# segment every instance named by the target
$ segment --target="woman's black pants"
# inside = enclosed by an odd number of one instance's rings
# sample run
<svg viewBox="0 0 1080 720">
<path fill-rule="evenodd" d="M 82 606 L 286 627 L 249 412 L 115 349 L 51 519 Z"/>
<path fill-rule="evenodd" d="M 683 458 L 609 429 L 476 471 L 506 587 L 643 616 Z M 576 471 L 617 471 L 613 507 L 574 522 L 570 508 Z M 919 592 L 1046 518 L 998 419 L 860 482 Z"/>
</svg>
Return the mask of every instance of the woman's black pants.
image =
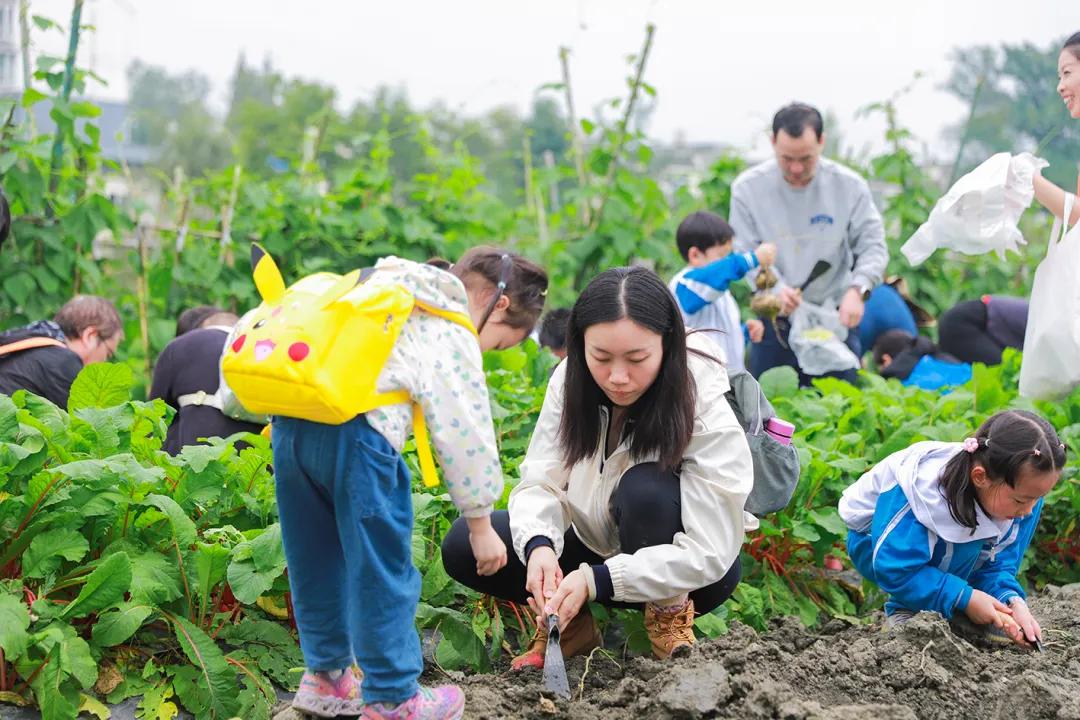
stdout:
<svg viewBox="0 0 1080 720">
<path fill-rule="evenodd" d="M 675 474 L 661 472 L 655 463 L 643 463 L 627 469 L 612 497 L 610 507 L 613 519 L 618 526 L 621 552 L 631 554 L 644 547 L 671 543 L 675 534 L 683 531 L 681 516 L 680 481 Z M 507 565 L 492 576 L 479 576 L 476 571 L 476 562 L 470 547 L 468 525 L 463 517 L 456 520 L 441 544 L 443 563 L 450 576 L 467 587 L 509 601 L 525 603 L 530 595 L 526 590 L 526 568 L 514 552 L 509 523 L 509 512 L 495 511 L 490 518 L 493 526 L 507 548 Z M 740 563 L 737 559 L 722 579 L 689 593 L 698 614 L 708 613 L 729 598 L 742 576 Z M 564 547 L 559 562 L 564 575 L 578 568 L 581 563 L 600 564 L 605 560 L 585 546 L 572 527 L 564 534 Z M 644 604 L 611 601 L 603 603 L 613 607 L 642 608 Z M 726 518 L 717 518 L 716 522 L 725 522 Z"/>
</svg>

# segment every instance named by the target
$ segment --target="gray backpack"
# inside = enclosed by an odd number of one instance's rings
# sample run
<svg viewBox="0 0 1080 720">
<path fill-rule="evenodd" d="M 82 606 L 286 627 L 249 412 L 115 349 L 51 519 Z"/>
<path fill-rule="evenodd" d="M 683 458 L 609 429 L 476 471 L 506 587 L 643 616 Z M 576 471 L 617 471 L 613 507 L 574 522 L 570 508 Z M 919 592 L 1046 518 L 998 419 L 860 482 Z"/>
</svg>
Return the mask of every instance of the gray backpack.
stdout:
<svg viewBox="0 0 1080 720">
<path fill-rule="evenodd" d="M 800 463 L 796 448 L 792 445 L 785 445 L 765 431 L 765 423 L 771 418 L 776 417 L 776 413 L 757 382 L 749 372 L 742 370 L 729 375 L 731 389 L 725 394 L 736 417 L 745 430 L 753 461 L 754 471 L 754 483 L 745 505 L 747 511 L 759 517 L 784 509 L 788 504 L 798 483 L 800 472 Z"/>
</svg>

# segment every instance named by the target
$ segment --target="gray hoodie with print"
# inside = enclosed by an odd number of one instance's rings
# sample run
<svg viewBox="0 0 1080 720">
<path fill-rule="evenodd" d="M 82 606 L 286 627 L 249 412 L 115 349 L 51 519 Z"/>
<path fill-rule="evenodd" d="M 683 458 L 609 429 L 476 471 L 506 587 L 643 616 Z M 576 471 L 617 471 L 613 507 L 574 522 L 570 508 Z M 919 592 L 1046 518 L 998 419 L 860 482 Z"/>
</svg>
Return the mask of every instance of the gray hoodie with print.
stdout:
<svg viewBox="0 0 1080 720">
<path fill-rule="evenodd" d="M 883 222 L 865 180 L 854 172 L 831 160 L 820 157 L 815 175 L 808 186 L 796 189 L 786 182 L 775 159 L 759 164 L 741 173 L 732 184 L 730 223 L 735 232 L 735 251 L 751 252 L 764 242 L 776 243 L 777 249 L 776 270 L 783 284 L 799 288 L 806 282 L 818 261 L 825 261 L 830 267 L 804 289 L 804 298 L 810 302 L 836 307 L 848 288 L 855 286 L 868 290 L 880 283 L 888 261 Z"/>
</svg>

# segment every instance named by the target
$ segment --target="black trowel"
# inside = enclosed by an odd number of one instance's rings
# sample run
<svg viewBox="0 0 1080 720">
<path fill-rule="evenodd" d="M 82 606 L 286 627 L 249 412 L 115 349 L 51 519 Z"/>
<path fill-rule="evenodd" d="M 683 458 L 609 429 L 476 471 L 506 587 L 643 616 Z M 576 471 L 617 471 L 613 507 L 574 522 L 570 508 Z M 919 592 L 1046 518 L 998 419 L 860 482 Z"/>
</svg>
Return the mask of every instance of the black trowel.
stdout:
<svg viewBox="0 0 1080 720">
<path fill-rule="evenodd" d="M 548 634 L 543 673 L 543 682 L 544 688 L 563 698 L 570 698 L 569 687 L 562 650 L 560 644 L 560 632 L 557 615 L 552 614 L 547 617 Z"/>
</svg>

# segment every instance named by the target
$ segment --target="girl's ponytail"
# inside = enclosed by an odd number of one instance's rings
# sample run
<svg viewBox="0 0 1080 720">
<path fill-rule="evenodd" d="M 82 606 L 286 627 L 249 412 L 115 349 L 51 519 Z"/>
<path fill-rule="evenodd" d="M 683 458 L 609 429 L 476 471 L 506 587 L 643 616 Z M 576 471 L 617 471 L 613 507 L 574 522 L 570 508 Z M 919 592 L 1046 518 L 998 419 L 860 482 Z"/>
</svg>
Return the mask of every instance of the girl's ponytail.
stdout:
<svg viewBox="0 0 1080 720">
<path fill-rule="evenodd" d="M 973 468 L 980 464 L 994 483 L 1003 482 L 1014 488 L 1022 468 L 1026 466 L 1037 472 L 1060 471 L 1065 463 L 1066 449 L 1051 424 L 1039 415 L 1023 410 L 1008 410 L 993 415 L 982 424 L 975 434 L 964 441 L 961 451 L 949 460 L 942 472 L 939 480 L 942 493 L 948 504 L 951 516 L 957 523 L 974 531 L 978 523 L 977 512 L 978 501 L 971 478 Z"/>
</svg>

